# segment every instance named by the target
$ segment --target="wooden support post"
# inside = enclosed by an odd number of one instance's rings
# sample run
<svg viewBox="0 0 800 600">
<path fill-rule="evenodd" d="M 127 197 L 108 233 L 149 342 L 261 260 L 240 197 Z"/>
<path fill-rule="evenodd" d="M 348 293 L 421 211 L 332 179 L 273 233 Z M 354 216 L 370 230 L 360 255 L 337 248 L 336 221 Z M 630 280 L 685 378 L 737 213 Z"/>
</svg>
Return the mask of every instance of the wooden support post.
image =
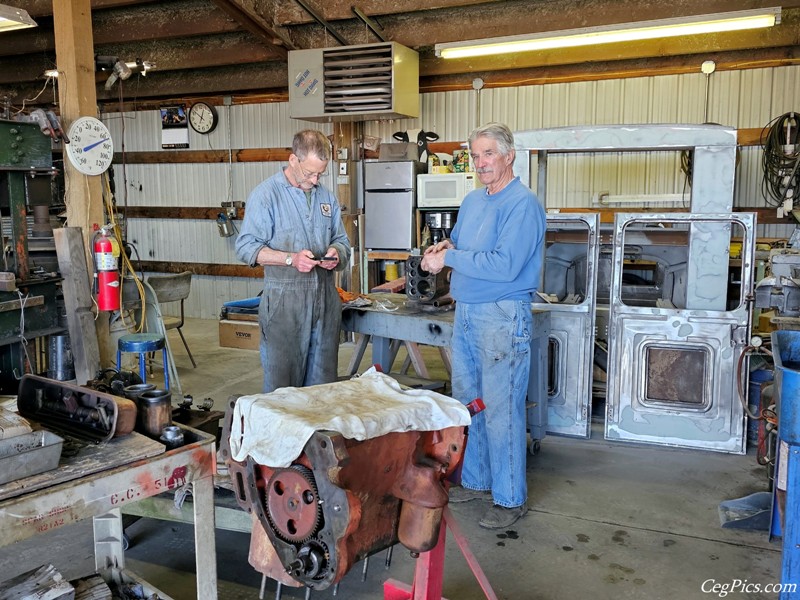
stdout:
<svg viewBox="0 0 800 600">
<path fill-rule="evenodd" d="M 94 116 L 98 115 L 95 76 L 95 65 L 90 0 L 53 0 L 53 17 L 57 67 L 59 72 L 58 85 L 61 121 L 64 130 L 68 131 L 72 121 L 81 116 Z M 103 196 L 100 176 L 87 176 L 82 174 L 65 159 L 64 168 L 66 187 L 65 199 L 67 210 L 67 222 L 69 226 L 81 228 L 85 243 L 94 230 L 94 225 L 104 225 Z M 109 346 L 109 321 L 107 313 L 100 313 L 96 321 L 97 338 L 102 366 L 113 365 L 113 350 Z M 91 248 L 86 243 L 86 263 L 91 265 Z"/>
<path fill-rule="evenodd" d="M 89 380 L 95 378 L 100 366 L 100 355 L 94 317 L 92 310 L 93 304 L 85 256 L 84 245 L 80 228 L 74 227 L 54 229 L 54 238 L 59 267 L 63 280 L 62 284 L 71 349 L 73 356 L 77 383 L 82 386 Z"/>
</svg>

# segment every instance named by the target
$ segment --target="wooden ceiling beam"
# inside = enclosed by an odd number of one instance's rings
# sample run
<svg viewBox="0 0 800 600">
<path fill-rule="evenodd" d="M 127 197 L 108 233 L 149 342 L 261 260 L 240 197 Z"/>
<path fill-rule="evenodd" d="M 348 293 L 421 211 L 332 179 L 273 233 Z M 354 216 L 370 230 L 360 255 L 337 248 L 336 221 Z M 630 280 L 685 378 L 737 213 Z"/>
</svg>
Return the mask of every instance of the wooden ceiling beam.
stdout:
<svg viewBox="0 0 800 600">
<path fill-rule="evenodd" d="M 186 39 L 167 40 L 151 47 L 147 54 L 141 56 L 142 46 L 134 43 L 103 46 L 96 49 L 97 53 L 103 55 L 116 56 L 128 63 L 140 59 L 154 63 L 157 71 L 193 69 L 275 61 L 282 60 L 272 48 L 268 48 L 263 44 L 254 40 L 250 34 L 245 32 L 237 32 L 230 34 L 215 35 L 204 37 L 202 45 Z M 54 55 L 47 53 L 0 58 L 0 85 L 30 81 L 32 74 L 43 74 L 45 70 L 56 68 Z M 109 73 L 98 73 L 97 81 L 105 81 Z"/>
<path fill-rule="evenodd" d="M 35 20 L 37 17 L 52 16 L 53 12 L 53 0 L 14 0 L 14 5 L 27 11 L 30 16 Z M 103 9 L 124 7 L 161 1 L 163 4 L 163 0 L 92 0 L 91 5 L 92 12 Z"/>
<path fill-rule="evenodd" d="M 180 97 L 189 97 L 201 95 L 219 95 L 221 88 L 230 93 L 253 91 L 259 91 L 278 88 L 284 90 L 287 86 L 287 73 L 285 63 L 268 62 L 263 63 L 204 69 L 160 72 L 156 70 L 148 73 L 146 77 L 134 76 L 123 83 L 126 96 L 141 98 Z M 97 91 L 99 101 L 112 102 L 118 98 L 117 84 L 109 92 L 100 87 Z"/>
<path fill-rule="evenodd" d="M 206 0 L 187 0 L 179 2 L 137 5 L 123 11 L 103 11 L 93 14 L 92 26 L 94 45 L 125 42 L 142 42 L 184 37 L 203 36 L 242 30 L 240 25 Z M 0 51 L 0 56 L 4 56 L 53 51 L 55 47 L 52 18 L 44 18 L 36 30 L 21 30 L 4 33 Z"/>
<path fill-rule="evenodd" d="M 382 0 L 328 0 L 324 2 L 316 0 L 319 11 L 328 21 L 351 20 L 355 17 L 351 9 L 354 4 L 361 12 L 377 19 L 384 28 L 393 20 L 407 24 L 426 22 L 440 30 L 435 39 L 439 42 L 523 34 L 651 20 L 780 6 L 785 9 L 800 7 L 800 0 L 787 0 L 781 3 L 774 0 L 673 0 L 669 2 L 643 2 L 639 0 L 595 0 L 590 3 L 585 0 L 485 0 L 481 1 L 461 0 L 430 2 L 423 0 L 405 0 L 401 3 Z M 286 26 L 308 25 L 315 22 L 297 3 L 277 1 L 275 5 L 275 23 Z"/>
<path fill-rule="evenodd" d="M 317 0 L 315 4 L 322 15 L 328 20 L 339 20 L 352 19 L 354 15 L 351 7 L 356 6 L 360 11 L 372 17 L 382 17 L 402 10 L 402 13 L 443 9 L 457 9 L 464 6 L 481 5 L 491 2 L 499 2 L 503 0 L 404 0 L 401 7 L 396 2 L 388 2 L 384 0 Z M 289 26 L 307 24 L 316 22 L 298 3 L 278 1 L 273 0 L 275 22 L 284 26 Z"/>
<path fill-rule="evenodd" d="M 266 19 L 248 2 L 241 0 L 211 0 L 215 5 L 237 22 L 244 28 L 273 48 L 275 52 L 282 53 L 282 57 L 286 58 L 288 50 L 298 49 L 290 39 L 285 29 L 273 27 L 271 23 Z"/>
</svg>

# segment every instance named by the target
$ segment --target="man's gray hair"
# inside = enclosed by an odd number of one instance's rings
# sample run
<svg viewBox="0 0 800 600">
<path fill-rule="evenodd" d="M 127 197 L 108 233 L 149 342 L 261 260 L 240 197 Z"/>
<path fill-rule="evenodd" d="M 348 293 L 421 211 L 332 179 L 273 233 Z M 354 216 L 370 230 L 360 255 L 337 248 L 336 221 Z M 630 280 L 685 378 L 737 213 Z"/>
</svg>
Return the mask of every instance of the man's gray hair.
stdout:
<svg viewBox="0 0 800 600">
<path fill-rule="evenodd" d="M 320 131 L 311 129 L 306 129 L 295 134 L 292 145 L 292 152 L 301 161 L 305 160 L 307 156 L 312 155 L 320 160 L 327 161 L 331 160 L 331 144 L 327 137 Z"/>
<path fill-rule="evenodd" d="M 477 128 L 471 133 L 468 140 L 470 147 L 475 140 L 481 137 L 486 137 L 495 140 L 497 143 L 498 151 L 503 155 L 507 155 L 514 151 L 515 147 L 513 135 L 509 128 L 505 125 L 497 122 L 492 122 Z"/>
</svg>

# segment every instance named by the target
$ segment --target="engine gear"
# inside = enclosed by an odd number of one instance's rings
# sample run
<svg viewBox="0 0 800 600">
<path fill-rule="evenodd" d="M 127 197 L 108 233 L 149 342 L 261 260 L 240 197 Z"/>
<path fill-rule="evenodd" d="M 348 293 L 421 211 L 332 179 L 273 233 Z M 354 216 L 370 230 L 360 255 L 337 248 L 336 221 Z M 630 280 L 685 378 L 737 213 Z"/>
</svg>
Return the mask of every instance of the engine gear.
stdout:
<svg viewBox="0 0 800 600">
<path fill-rule="evenodd" d="M 286 541 L 292 543 L 302 543 L 307 541 L 318 531 L 322 516 L 317 487 L 311 470 L 301 465 L 293 465 L 288 468 L 275 470 L 268 483 L 265 495 L 265 512 L 277 535 Z"/>
<path fill-rule="evenodd" d="M 330 556 L 327 546 L 320 539 L 313 538 L 304 543 L 298 552 L 296 559 L 290 564 L 287 570 L 298 580 L 314 580 L 318 581 L 324 578 L 327 574 L 329 566 Z"/>
</svg>

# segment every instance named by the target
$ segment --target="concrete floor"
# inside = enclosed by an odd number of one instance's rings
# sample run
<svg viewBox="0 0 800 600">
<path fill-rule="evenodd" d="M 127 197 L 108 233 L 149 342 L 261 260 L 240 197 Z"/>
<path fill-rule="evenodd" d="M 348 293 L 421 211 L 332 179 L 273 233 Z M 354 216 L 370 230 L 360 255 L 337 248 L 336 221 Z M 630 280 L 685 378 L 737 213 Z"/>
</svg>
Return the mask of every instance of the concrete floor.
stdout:
<svg viewBox="0 0 800 600">
<path fill-rule="evenodd" d="M 488 531 L 476 524 L 486 506 L 476 501 L 451 507 L 498 598 L 520 600 L 568 598 L 618 599 L 631 598 L 664 599 L 721 597 L 704 592 L 702 587 L 744 580 L 763 586 L 780 582 L 780 545 L 769 543 L 767 533 L 721 528 L 718 503 L 768 489 L 766 470 L 757 464 L 753 452 L 740 456 L 606 442 L 602 434 L 602 420 L 595 420 L 591 440 L 546 437 L 539 454 L 528 459 L 529 513 L 507 531 Z M 183 389 L 198 401 L 210 397 L 220 411 L 229 395 L 260 392 L 261 380 L 258 351 L 219 348 L 216 321 L 189 320 L 184 330 L 199 367 L 193 369 L 176 333 L 169 334 Z M 195 599 L 193 527 L 186 525 L 143 518 L 126 529 L 131 541 L 125 566 L 176 600 Z M 217 549 L 220 599 L 257 598 L 261 579 L 248 563 L 249 534 L 217 530 Z M 364 582 L 360 564 L 342 580 L 337 597 L 349 600 L 382 599 L 383 582 L 390 577 L 410 584 L 415 562 L 402 546 L 396 546 L 390 569 L 384 567 L 385 551 L 372 557 Z M 476 600 L 485 598 L 450 535 L 448 539 L 444 578 L 444 596 L 452 600 Z M 429 353 L 433 378 L 444 374 L 436 352 Z M 342 344 L 339 372 L 344 372 L 353 344 Z M 735 598 L 777 598 L 777 594 L 735 593 Z M 283 598 L 304 598 L 304 590 L 284 588 Z M 311 598 L 333 598 L 332 589 L 311 593 Z M 264 597 L 273 599 L 276 586 L 269 582 Z M 370 366 L 367 355 L 360 369 Z"/>
<path fill-rule="evenodd" d="M 723 584 L 741 580 L 764 585 L 780 581 L 780 546 L 769 542 L 767 533 L 721 528 L 718 503 L 768 489 L 765 469 L 757 464 L 753 453 L 740 456 L 613 443 L 603 440 L 601 420 L 596 420 L 591 440 L 550 437 L 543 440 L 540 453 L 528 460 L 530 513 L 507 531 L 487 531 L 476 524 L 485 507 L 476 501 L 451 507 L 498 598 L 521 600 L 568 598 L 620 599 L 625 598 L 708 598 L 701 586 L 708 580 Z M 258 352 L 217 347 L 217 322 L 190 321 L 185 329 L 199 368 L 193 370 L 176 336 L 171 342 L 183 387 L 196 398 L 212 397 L 219 407 L 229 395 L 259 392 L 261 383 Z M 129 528 L 133 543 L 127 554 L 128 566 L 177 600 L 194 598 L 192 527 L 144 519 Z M 261 577 L 247 564 L 249 536 L 242 533 L 218 531 L 219 590 L 222 598 L 256 598 Z M 401 545 L 394 550 L 391 569 L 384 569 L 384 552 L 372 557 L 364 583 L 360 565 L 344 577 L 337 597 L 354 600 L 382 598 L 382 584 L 388 577 L 411 583 L 414 561 Z M 448 538 L 443 594 L 451 600 L 474 600 L 485 598 L 451 537 Z M 445 376 L 436 352 L 427 353 L 432 378 Z M 343 344 L 339 372 L 343 373 L 352 352 L 352 344 Z M 284 588 L 283 598 L 304 598 L 304 591 Z M 777 597 L 777 594 L 739 594 L 735 597 L 754 598 Z M 310 594 L 313 598 L 333 597 L 331 589 Z M 269 583 L 265 597 L 273 598 L 275 587 Z M 179 552 L 164 552 L 165 543 Z M 360 369 L 370 366 L 366 355 Z"/>
</svg>

